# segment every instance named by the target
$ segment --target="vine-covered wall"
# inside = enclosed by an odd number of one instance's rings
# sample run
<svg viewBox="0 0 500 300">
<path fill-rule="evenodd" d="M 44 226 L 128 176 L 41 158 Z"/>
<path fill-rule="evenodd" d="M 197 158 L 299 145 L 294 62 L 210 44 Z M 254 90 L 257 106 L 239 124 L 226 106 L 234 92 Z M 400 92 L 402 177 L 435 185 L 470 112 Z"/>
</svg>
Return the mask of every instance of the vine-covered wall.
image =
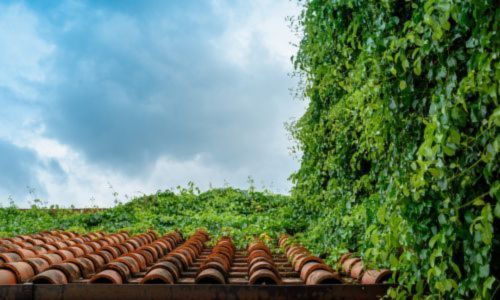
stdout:
<svg viewBox="0 0 500 300">
<path fill-rule="evenodd" d="M 498 160 L 500 113 L 498 102 L 500 71 L 499 35 L 500 13 L 498 3 L 492 0 L 470 1 L 436 0 L 414 1 L 306 0 L 301 16 L 293 23 L 302 37 L 294 62 L 297 71 L 304 80 L 300 90 L 309 102 L 307 112 L 291 128 L 303 155 L 300 169 L 291 177 L 295 184 L 293 194 L 297 220 L 302 220 L 307 233 L 301 236 L 302 240 L 333 261 L 345 250 L 355 251 L 374 267 L 388 267 L 396 271 L 393 280 L 400 285 L 389 294 L 406 299 L 408 295 L 456 298 L 491 298 L 498 284 L 493 274 L 498 274 L 499 260 L 492 259 L 492 248 L 498 253 L 499 239 L 494 234 L 500 215 L 500 181 Z"/>
</svg>

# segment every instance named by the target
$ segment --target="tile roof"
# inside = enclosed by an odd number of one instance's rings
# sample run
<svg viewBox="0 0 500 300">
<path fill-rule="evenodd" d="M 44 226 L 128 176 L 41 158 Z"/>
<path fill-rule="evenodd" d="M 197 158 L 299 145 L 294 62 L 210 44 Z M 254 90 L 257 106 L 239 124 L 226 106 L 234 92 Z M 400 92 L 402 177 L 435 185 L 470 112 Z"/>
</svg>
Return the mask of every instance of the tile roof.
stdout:
<svg viewBox="0 0 500 300">
<path fill-rule="evenodd" d="M 30 235 L 22 235 L 11 238 L 0 239 L 0 297 L 10 295 L 5 287 L 33 286 L 32 294 L 47 288 L 41 286 L 53 285 L 67 287 L 62 291 L 81 288 L 90 293 L 97 291 L 100 285 L 112 285 L 116 287 L 135 286 L 168 285 L 177 286 L 234 286 L 251 293 L 251 286 L 269 288 L 276 286 L 304 290 L 306 286 L 342 286 L 344 291 L 359 289 L 368 300 L 377 294 L 365 294 L 370 285 L 382 296 L 389 286 L 382 283 L 390 277 L 390 270 L 365 270 L 362 260 L 349 254 L 342 255 L 339 263 L 342 267 L 342 272 L 337 272 L 324 263 L 322 259 L 313 255 L 303 246 L 292 243 L 288 235 L 281 236 L 278 242 L 282 253 L 273 253 L 265 243 L 257 239 L 248 244 L 247 249 L 237 249 L 229 236 L 220 238 L 213 247 L 208 247 L 209 233 L 198 229 L 193 235 L 186 239 L 177 231 L 160 236 L 152 230 L 132 237 L 126 232 L 108 234 L 97 232 L 80 235 L 75 233 L 62 231 L 48 231 Z M 316 290 L 328 292 L 326 288 Z"/>
</svg>

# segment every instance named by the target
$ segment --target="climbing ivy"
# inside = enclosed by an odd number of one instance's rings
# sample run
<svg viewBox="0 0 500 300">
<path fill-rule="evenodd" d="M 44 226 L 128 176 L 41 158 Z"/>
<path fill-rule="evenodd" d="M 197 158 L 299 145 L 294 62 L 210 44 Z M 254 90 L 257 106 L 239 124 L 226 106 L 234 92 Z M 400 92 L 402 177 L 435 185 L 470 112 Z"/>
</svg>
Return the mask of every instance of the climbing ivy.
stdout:
<svg viewBox="0 0 500 300">
<path fill-rule="evenodd" d="M 333 262 L 344 251 L 357 251 L 370 267 L 389 267 L 395 272 L 392 280 L 399 285 L 389 292 L 390 296 L 404 299 L 408 297 L 491 298 L 498 285 L 498 256 L 499 240 L 494 231 L 499 229 L 500 207 L 500 180 L 498 163 L 500 112 L 498 101 L 500 72 L 498 27 L 500 23 L 500 8 L 495 1 L 426 0 L 414 1 L 309 0 L 302 3 L 303 11 L 292 23 L 302 38 L 293 61 L 298 75 L 304 79 L 298 93 L 309 101 L 306 113 L 290 129 L 302 154 L 301 168 L 291 176 L 294 183 L 293 201 L 300 218 L 310 220 L 306 233 L 301 236 L 302 241 Z"/>
</svg>

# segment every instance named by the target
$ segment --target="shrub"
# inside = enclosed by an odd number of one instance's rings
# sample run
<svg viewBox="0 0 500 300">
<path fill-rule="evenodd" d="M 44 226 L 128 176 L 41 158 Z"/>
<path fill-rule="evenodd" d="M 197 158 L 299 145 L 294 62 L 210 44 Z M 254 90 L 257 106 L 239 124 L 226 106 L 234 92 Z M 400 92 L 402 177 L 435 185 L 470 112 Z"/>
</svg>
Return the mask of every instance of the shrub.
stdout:
<svg viewBox="0 0 500 300">
<path fill-rule="evenodd" d="M 492 248 L 498 253 L 499 239 L 493 233 L 494 221 L 497 231 L 500 214 L 499 169 L 497 153 L 500 147 L 498 94 L 500 73 L 498 28 L 500 12 L 494 1 L 469 1 L 435 0 L 415 1 L 305 0 L 303 11 L 293 24 L 302 36 L 297 55 L 293 58 L 296 69 L 304 83 L 298 92 L 310 101 L 306 113 L 291 129 L 303 154 L 300 169 L 292 175 L 294 204 L 311 222 L 303 241 L 312 245 L 317 252 L 331 253 L 331 261 L 345 250 L 357 251 L 371 267 L 388 267 L 396 271 L 393 279 L 401 285 L 389 295 L 405 299 L 408 295 L 456 298 L 491 298 L 495 281 L 494 273 L 498 274 L 498 261 L 492 261 Z"/>
</svg>

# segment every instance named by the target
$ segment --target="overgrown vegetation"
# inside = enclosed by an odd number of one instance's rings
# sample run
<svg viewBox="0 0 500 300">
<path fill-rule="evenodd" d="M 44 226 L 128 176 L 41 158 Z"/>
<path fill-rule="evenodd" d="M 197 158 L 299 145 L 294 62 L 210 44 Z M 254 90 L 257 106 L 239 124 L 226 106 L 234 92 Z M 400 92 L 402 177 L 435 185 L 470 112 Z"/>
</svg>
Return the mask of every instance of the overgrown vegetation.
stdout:
<svg viewBox="0 0 500 300">
<path fill-rule="evenodd" d="M 410 295 L 455 298 L 491 298 L 497 285 L 499 240 L 493 233 L 499 230 L 500 204 L 498 151 L 500 147 L 498 97 L 500 73 L 498 32 L 500 21 L 498 2 L 439 0 L 411 1 L 310 0 L 304 2 L 304 10 L 294 24 L 303 37 L 294 61 L 297 70 L 304 80 L 302 95 L 310 101 L 306 114 L 292 128 L 303 155 L 300 170 L 291 176 L 295 184 L 293 192 L 295 211 L 302 213 L 298 218 L 311 220 L 301 239 L 320 253 L 332 254 L 332 260 L 346 250 L 357 251 L 372 267 L 389 267 L 396 272 L 393 279 L 401 285 L 389 295 L 404 299 Z"/>
<path fill-rule="evenodd" d="M 180 230 L 186 234 L 190 234 L 197 228 L 205 228 L 214 236 L 230 234 L 241 248 L 255 235 L 262 235 L 262 238 L 276 238 L 280 233 L 291 230 L 298 230 L 296 222 L 291 218 L 292 212 L 289 204 L 289 197 L 268 192 L 259 192 L 252 190 L 240 190 L 231 188 L 215 189 L 200 193 L 194 186 L 174 192 L 169 190 L 152 195 L 141 197 L 124 204 L 120 203 L 113 208 L 102 210 L 75 211 L 70 209 L 62 209 L 55 207 L 47 207 L 35 206 L 28 210 L 20 210 L 13 206 L 6 208 L 0 208 L 0 236 L 8 236 L 20 234 L 34 233 L 42 230 L 59 229 L 71 230 L 81 232 L 100 230 L 108 232 L 112 232 L 124 229 L 132 233 L 143 232 L 148 229 L 154 229 L 161 233 L 176 229 Z"/>
</svg>

